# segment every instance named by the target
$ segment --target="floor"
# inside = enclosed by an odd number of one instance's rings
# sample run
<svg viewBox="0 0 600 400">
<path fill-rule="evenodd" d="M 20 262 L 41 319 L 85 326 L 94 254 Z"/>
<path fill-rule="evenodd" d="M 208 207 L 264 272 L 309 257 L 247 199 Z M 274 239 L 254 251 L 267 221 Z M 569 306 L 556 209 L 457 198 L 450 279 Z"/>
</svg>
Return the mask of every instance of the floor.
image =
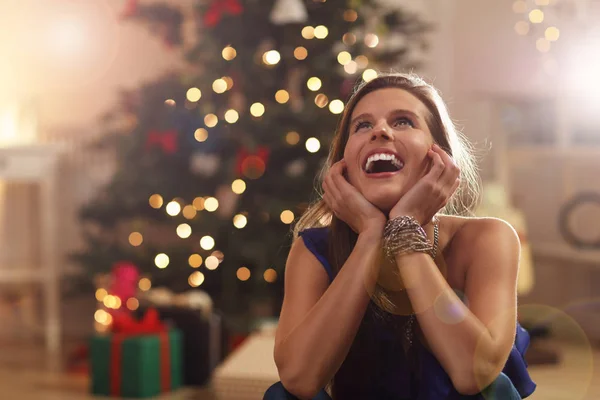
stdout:
<svg viewBox="0 0 600 400">
<path fill-rule="evenodd" d="M 50 370 L 48 366 L 41 363 L 40 351 L 30 346 L 8 346 L 3 342 L 0 358 L 0 391 L 2 399 L 13 400 L 83 400 L 102 399 L 88 394 L 88 378 L 83 374 L 69 374 Z M 561 362 L 556 365 L 543 366 L 535 365 L 530 367 L 530 372 L 538 387 L 535 393 L 528 399 L 537 400 L 585 400 L 600 399 L 600 348 L 593 350 L 580 348 L 564 344 L 558 345 L 554 342 L 553 347 L 558 348 L 561 355 Z M 217 398 L 209 388 L 193 389 L 186 388 L 157 398 L 165 400 L 216 400 Z"/>
</svg>

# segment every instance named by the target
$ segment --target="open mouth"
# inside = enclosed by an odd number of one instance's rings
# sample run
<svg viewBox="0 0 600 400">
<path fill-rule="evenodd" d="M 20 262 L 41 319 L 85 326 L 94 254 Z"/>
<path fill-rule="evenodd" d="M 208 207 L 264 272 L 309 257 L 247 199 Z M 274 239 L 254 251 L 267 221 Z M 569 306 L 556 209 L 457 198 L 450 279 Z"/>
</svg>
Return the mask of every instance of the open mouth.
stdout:
<svg viewBox="0 0 600 400">
<path fill-rule="evenodd" d="M 366 160 L 363 169 L 366 174 L 375 174 L 392 173 L 400 171 L 404 167 L 404 163 L 393 154 L 389 153 L 374 153 L 369 156 Z"/>
</svg>

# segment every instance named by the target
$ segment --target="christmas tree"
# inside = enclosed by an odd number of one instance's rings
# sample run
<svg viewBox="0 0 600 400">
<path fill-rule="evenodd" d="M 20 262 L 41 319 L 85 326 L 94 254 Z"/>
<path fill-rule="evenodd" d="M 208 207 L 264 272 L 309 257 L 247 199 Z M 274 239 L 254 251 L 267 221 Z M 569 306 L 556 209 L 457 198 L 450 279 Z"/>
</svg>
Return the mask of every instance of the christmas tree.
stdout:
<svg viewBox="0 0 600 400">
<path fill-rule="evenodd" d="M 87 249 L 75 256 L 92 277 L 107 271 L 118 261 L 130 260 L 157 286 L 165 286 L 177 292 L 197 286 L 211 294 L 218 307 L 232 313 L 245 313 L 251 299 L 269 299 L 279 305 L 283 283 L 283 270 L 291 240 L 291 225 L 313 199 L 315 178 L 322 166 L 344 103 L 356 83 L 376 76 L 375 70 L 404 70 L 417 68 L 426 45 L 427 24 L 412 11 L 385 8 L 370 0 L 205 0 L 194 2 L 193 17 L 171 6 L 130 1 L 123 17 L 144 24 L 169 47 L 182 49 L 188 66 L 123 95 L 121 103 L 104 117 L 105 133 L 96 145 L 101 149 L 117 152 L 117 170 L 110 183 L 100 190 L 96 198 L 80 211 Z M 193 18 L 193 38 L 184 35 L 184 24 Z"/>
</svg>

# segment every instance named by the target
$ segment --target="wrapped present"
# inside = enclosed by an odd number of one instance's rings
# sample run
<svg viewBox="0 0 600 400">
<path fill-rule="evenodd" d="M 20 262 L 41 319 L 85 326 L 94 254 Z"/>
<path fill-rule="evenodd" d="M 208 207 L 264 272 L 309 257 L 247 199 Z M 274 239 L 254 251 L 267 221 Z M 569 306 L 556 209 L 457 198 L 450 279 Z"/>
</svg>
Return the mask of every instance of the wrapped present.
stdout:
<svg viewBox="0 0 600 400">
<path fill-rule="evenodd" d="M 148 309 L 141 321 L 137 321 L 127 314 L 116 314 L 113 318 L 113 322 L 111 334 L 102 336 L 98 335 L 92 338 L 90 347 L 91 365 L 91 390 L 93 394 L 111 396 L 142 398 L 155 396 L 161 393 L 173 390 L 182 386 L 182 336 L 180 331 L 176 329 L 169 329 L 159 320 L 157 311 L 153 309 Z"/>
</svg>

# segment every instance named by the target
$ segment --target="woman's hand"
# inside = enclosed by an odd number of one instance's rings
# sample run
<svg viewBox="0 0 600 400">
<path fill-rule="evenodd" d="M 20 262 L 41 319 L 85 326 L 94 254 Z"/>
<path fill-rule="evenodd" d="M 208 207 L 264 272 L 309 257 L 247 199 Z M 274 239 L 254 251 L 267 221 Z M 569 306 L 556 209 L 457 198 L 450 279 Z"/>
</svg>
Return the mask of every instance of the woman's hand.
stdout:
<svg viewBox="0 0 600 400">
<path fill-rule="evenodd" d="M 368 231 L 379 232 L 383 233 L 383 229 L 386 222 L 386 218 L 384 214 L 364 197 L 357 189 L 346 180 L 344 173 L 346 166 L 345 161 L 342 159 L 331 166 L 324 180 L 322 185 L 324 192 L 323 199 L 336 217 L 348 224 L 352 230 L 358 234 Z"/>
<path fill-rule="evenodd" d="M 447 153 L 437 145 L 435 143 L 428 152 L 428 156 L 432 157 L 432 165 L 429 172 L 412 187 L 398 202 L 390 211 L 389 218 L 392 219 L 396 217 L 405 215 L 414 217 L 421 225 L 425 225 L 430 222 L 437 212 L 446 205 L 452 195 L 458 187 L 460 182 L 459 177 L 460 171 L 458 167 Z"/>
</svg>

